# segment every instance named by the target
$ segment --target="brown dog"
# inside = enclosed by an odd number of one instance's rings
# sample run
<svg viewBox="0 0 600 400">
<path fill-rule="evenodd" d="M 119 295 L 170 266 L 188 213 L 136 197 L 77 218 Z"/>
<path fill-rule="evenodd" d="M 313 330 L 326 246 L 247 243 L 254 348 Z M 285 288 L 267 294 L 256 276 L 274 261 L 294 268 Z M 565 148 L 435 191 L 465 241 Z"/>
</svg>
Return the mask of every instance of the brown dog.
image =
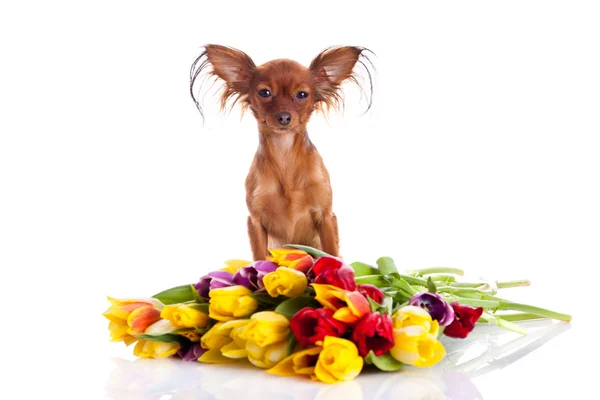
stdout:
<svg viewBox="0 0 600 400">
<path fill-rule="evenodd" d="M 207 76 L 222 80 L 224 85 L 220 101 L 223 110 L 231 99 L 233 105 L 239 101 L 244 109 L 249 108 L 258 122 L 259 146 L 246 180 L 246 200 L 250 215 L 248 219 L 248 231 L 254 260 L 267 259 L 268 249 L 278 248 L 285 244 L 299 244 L 311 246 L 337 256 L 339 252 L 339 241 L 337 220 L 332 208 L 332 191 L 328 172 L 319 153 L 308 137 L 307 124 L 313 111 L 340 107 L 342 103 L 340 84 L 349 81 L 360 84 L 354 67 L 360 65 L 364 67 L 368 75 L 372 96 L 371 76 L 367 64 L 371 65 L 364 48 L 352 47 L 337 47 L 324 50 L 313 60 L 308 68 L 294 61 L 285 59 L 273 60 L 257 67 L 250 57 L 239 50 L 217 45 L 206 45 L 204 51 L 195 61 L 191 69 L 190 92 L 200 112 L 201 108 L 193 93 L 194 84 L 201 73 L 211 67 Z"/>
</svg>

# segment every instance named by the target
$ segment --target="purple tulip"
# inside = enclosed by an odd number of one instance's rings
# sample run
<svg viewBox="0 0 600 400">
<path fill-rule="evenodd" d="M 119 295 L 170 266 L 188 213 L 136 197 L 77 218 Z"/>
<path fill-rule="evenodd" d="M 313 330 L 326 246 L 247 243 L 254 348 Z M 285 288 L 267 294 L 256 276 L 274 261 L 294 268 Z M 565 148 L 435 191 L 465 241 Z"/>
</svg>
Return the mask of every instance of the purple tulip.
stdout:
<svg viewBox="0 0 600 400">
<path fill-rule="evenodd" d="M 233 277 L 234 284 L 238 285 L 242 285 L 252 290 L 259 290 L 264 288 L 263 281 L 263 277 L 269 273 L 274 271 L 278 268 L 277 264 L 271 261 L 257 261 L 240 269 L 239 269 Z"/>
<path fill-rule="evenodd" d="M 226 287 L 234 285 L 233 279 L 233 275 L 229 272 L 221 270 L 217 270 L 219 271 L 214 271 L 201 278 L 199 282 L 195 286 L 195 288 L 198 292 L 200 296 L 206 299 L 209 299 L 209 291 L 214 289 Z"/>
<path fill-rule="evenodd" d="M 188 347 L 182 347 L 176 354 L 184 361 L 197 361 L 202 354 L 208 350 L 203 349 L 199 343 L 193 343 Z"/>
<path fill-rule="evenodd" d="M 455 315 L 453 308 L 437 293 L 425 292 L 415 294 L 408 303 L 413 306 L 418 306 L 426 310 L 431 316 L 433 320 L 437 320 L 440 326 L 441 327 L 445 327 L 454 321 Z"/>
</svg>

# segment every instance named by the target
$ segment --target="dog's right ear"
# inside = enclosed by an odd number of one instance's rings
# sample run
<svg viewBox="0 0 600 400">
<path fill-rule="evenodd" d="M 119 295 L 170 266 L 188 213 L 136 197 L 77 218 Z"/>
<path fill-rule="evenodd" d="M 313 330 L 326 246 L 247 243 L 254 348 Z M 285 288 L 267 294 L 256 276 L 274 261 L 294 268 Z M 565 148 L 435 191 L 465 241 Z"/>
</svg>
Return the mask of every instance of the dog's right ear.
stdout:
<svg viewBox="0 0 600 400">
<path fill-rule="evenodd" d="M 234 99 L 232 106 L 240 100 L 246 101 L 249 91 L 251 79 L 256 69 L 256 67 L 252 59 L 242 51 L 229 47 L 218 45 L 209 44 L 204 47 L 204 51 L 193 63 L 190 73 L 190 92 L 193 99 L 201 114 L 204 115 L 201 108 L 193 93 L 193 87 L 199 75 L 210 66 L 213 69 L 207 74 L 220 79 L 226 83 L 220 96 L 221 109 L 225 109 L 228 101 Z"/>
</svg>

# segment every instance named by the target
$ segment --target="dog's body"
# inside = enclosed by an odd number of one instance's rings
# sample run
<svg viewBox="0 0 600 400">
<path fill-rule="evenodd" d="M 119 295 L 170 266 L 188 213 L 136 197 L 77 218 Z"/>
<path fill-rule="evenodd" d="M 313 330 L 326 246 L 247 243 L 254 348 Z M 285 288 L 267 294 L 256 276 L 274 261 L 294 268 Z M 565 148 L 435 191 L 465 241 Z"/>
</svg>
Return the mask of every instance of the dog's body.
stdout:
<svg viewBox="0 0 600 400">
<path fill-rule="evenodd" d="M 332 191 L 328 172 L 320 155 L 308 137 L 307 124 L 313 111 L 319 109 L 339 106 L 341 99 L 339 91 L 341 84 L 347 80 L 356 81 L 353 68 L 363 54 L 364 49 L 353 47 L 342 47 L 325 50 L 316 57 L 308 68 L 290 60 L 274 60 L 257 67 L 244 52 L 221 46 L 207 45 L 203 54 L 197 59 L 192 68 L 191 88 L 200 72 L 208 65 L 212 66 L 211 74 L 226 82 L 221 98 L 222 108 L 232 98 L 251 110 L 258 123 L 259 137 L 259 146 L 246 180 L 246 200 L 250 215 L 248 219 L 248 231 L 254 260 L 266 259 L 269 248 L 278 248 L 285 244 L 301 244 L 311 246 L 337 256 L 339 252 L 339 241 L 337 220 L 332 208 Z"/>
</svg>

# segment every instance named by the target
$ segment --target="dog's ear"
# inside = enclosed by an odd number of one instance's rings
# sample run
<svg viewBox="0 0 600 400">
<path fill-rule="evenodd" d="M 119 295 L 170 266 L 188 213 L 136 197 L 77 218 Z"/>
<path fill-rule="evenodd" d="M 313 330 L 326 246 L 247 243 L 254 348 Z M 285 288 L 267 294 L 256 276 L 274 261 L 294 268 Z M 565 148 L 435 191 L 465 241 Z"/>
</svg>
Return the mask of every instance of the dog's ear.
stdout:
<svg viewBox="0 0 600 400">
<path fill-rule="evenodd" d="M 242 111 L 247 105 L 247 97 L 249 92 L 251 79 L 255 71 L 256 67 L 252 59 L 242 51 L 232 48 L 219 45 L 208 45 L 204 46 L 204 50 L 200 56 L 195 59 L 190 71 L 190 94 L 202 116 L 204 117 L 203 111 L 194 93 L 194 86 L 198 80 L 200 86 L 202 86 L 206 76 L 218 78 L 225 83 L 220 94 L 220 104 L 222 109 L 225 109 L 229 100 L 232 100 L 231 108 L 240 100 L 242 104 Z"/>
<path fill-rule="evenodd" d="M 240 94 L 246 94 L 249 89 L 250 81 L 256 67 L 252 59 L 242 51 L 228 47 L 217 45 L 207 45 L 205 48 L 208 61 L 213 66 L 213 74 L 219 77 Z"/>
<path fill-rule="evenodd" d="M 369 50 L 363 48 L 350 46 L 344 46 L 342 47 L 334 47 L 326 49 L 313 59 L 310 65 L 310 69 L 312 73 L 317 107 L 323 105 L 327 108 L 333 107 L 338 108 L 343 102 L 339 91 L 340 87 L 346 80 L 355 83 L 361 87 L 356 70 L 357 62 L 366 68 L 372 92 L 372 85 L 371 74 L 362 58 L 370 64 L 369 60 L 364 53 Z"/>
</svg>

